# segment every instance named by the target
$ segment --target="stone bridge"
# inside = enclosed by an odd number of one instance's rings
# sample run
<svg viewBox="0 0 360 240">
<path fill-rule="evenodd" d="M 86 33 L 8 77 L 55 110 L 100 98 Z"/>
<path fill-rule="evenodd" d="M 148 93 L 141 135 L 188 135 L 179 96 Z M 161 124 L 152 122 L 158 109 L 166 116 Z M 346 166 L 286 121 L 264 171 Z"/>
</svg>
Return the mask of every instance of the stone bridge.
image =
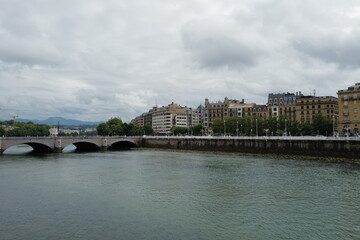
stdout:
<svg viewBox="0 0 360 240">
<path fill-rule="evenodd" d="M 141 146 L 142 138 L 140 137 L 136 137 L 116 136 L 112 137 L 92 136 L 88 136 L 84 137 L 0 137 L 0 154 L 10 147 L 21 144 L 25 144 L 31 146 L 35 152 L 61 152 L 67 146 L 72 144 L 75 145 L 76 149 L 80 151 L 105 151 L 109 149 L 114 150 Z"/>
</svg>

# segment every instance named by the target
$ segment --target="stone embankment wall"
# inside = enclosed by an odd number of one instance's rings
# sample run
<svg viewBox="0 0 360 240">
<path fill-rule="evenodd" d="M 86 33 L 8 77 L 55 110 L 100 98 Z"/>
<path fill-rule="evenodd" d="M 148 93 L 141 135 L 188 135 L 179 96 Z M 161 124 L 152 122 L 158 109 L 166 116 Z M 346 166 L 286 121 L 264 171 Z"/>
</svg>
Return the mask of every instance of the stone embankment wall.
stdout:
<svg viewBox="0 0 360 240">
<path fill-rule="evenodd" d="M 232 152 L 264 154 L 282 154 L 297 155 L 320 156 L 335 157 L 356 158 L 360 158 L 360 139 L 351 140 L 343 138 L 310 138 L 312 137 L 306 138 L 287 138 L 285 137 L 281 138 L 264 137 L 232 138 L 216 137 L 212 138 L 192 137 L 157 137 L 144 137 L 142 140 L 142 147 L 149 148 L 178 149 L 187 150 L 210 151 Z"/>
</svg>

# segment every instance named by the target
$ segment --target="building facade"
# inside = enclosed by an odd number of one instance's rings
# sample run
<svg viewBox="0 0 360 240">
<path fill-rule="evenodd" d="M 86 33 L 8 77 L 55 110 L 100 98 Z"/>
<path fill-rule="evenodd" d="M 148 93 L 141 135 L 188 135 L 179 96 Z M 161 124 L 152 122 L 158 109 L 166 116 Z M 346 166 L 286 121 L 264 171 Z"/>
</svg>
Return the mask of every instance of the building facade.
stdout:
<svg viewBox="0 0 360 240">
<path fill-rule="evenodd" d="M 188 109 L 177 104 L 173 103 L 172 103 L 167 106 L 165 106 L 158 108 L 154 111 L 152 113 L 152 127 L 155 133 L 166 135 L 171 134 L 171 128 L 176 127 L 187 127 L 189 126 L 188 121 Z"/>
<path fill-rule="evenodd" d="M 351 134 L 354 135 L 359 135 L 360 122 L 359 117 L 360 119 L 360 112 L 359 114 L 360 106 L 359 100 L 360 96 L 360 83 L 357 83 L 353 86 L 351 86 L 344 90 L 340 90 L 337 92 L 338 96 L 339 104 L 339 125 L 338 132 L 347 135 Z"/>
<path fill-rule="evenodd" d="M 331 96 L 318 96 L 320 97 L 312 96 L 303 96 L 297 99 L 295 108 L 296 110 L 296 120 L 302 123 L 308 122 L 312 123 L 314 119 L 316 114 L 320 114 L 328 119 L 333 120 L 337 118 L 339 113 L 338 108 L 338 98 Z"/>
<path fill-rule="evenodd" d="M 235 105 L 244 103 L 244 100 L 241 101 L 225 97 L 223 101 L 213 102 L 209 102 L 209 100 L 205 98 L 205 106 L 204 123 L 203 125 L 205 129 L 210 128 L 215 119 L 223 119 L 227 117 L 231 117 L 238 116 L 238 112 L 239 108 L 233 106 Z"/>
<path fill-rule="evenodd" d="M 267 106 L 281 106 L 296 105 L 296 100 L 302 96 L 301 92 L 292 93 L 286 92 L 288 93 L 279 93 L 275 94 L 271 93 L 268 95 L 268 99 Z"/>
</svg>

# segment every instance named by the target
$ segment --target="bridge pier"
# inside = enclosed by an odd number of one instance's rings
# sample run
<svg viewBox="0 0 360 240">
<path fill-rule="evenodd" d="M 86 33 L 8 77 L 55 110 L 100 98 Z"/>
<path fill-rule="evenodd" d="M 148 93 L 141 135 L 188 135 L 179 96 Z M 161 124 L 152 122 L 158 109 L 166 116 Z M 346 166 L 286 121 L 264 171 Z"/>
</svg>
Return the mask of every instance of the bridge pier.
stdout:
<svg viewBox="0 0 360 240">
<path fill-rule="evenodd" d="M 102 139 L 102 146 L 100 148 L 101 151 L 107 151 L 108 149 L 108 141 L 105 137 L 105 139 Z"/>
<path fill-rule="evenodd" d="M 0 155 L 2 155 L 5 150 L 1 149 L 0 150 Z"/>
<path fill-rule="evenodd" d="M 60 147 L 56 147 L 53 149 L 54 153 L 61 153 L 63 149 Z"/>
</svg>

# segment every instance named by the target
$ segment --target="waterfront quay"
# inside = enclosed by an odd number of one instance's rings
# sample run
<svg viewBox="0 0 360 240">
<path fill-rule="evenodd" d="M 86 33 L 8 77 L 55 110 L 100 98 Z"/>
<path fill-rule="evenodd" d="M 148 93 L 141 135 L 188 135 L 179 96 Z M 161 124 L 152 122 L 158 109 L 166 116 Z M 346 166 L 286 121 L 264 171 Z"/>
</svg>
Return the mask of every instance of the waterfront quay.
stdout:
<svg viewBox="0 0 360 240">
<path fill-rule="evenodd" d="M 96 136 L 92 137 L 4 137 L 0 138 L 0 150 L 2 154 L 9 147 L 21 144 L 25 144 L 30 146 L 37 152 L 61 152 L 67 146 L 73 144 L 79 151 L 100 151 L 124 149 L 143 147 L 141 148 L 151 148 L 185 150 L 227 152 L 266 154 L 279 154 L 332 157 L 353 158 L 360 158 L 360 138 L 352 137 L 330 137 L 318 136 L 314 137 L 310 136 L 291 137 L 287 136 L 268 137 L 264 136 L 258 137 L 233 137 L 227 136 L 223 137 L 205 136 L 139 136 L 135 137 L 119 136 Z"/>
</svg>

